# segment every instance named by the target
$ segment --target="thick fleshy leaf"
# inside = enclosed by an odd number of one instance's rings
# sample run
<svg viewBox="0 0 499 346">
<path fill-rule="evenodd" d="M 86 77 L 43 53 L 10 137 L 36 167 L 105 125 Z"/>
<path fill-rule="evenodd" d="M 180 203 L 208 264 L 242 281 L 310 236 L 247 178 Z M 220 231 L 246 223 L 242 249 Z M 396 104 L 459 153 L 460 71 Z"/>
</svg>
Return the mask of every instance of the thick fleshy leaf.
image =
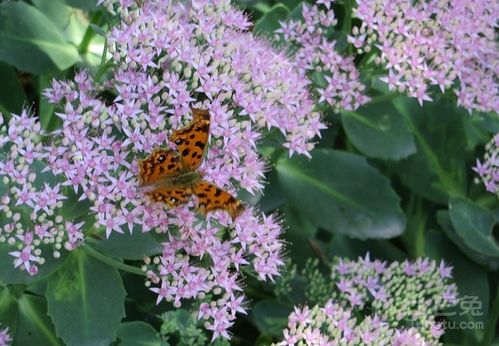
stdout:
<svg viewBox="0 0 499 346">
<path fill-rule="evenodd" d="M 277 182 L 277 174 L 275 170 L 272 170 L 268 176 L 264 191 L 262 197 L 259 202 L 259 207 L 262 211 L 267 213 L 272 211 L 278 208 L 285 203 L 286 199 Z"/>
<path fill-rule="evenodd" d="M 78 47 L 82 40 L 89 25 L 89 21 L 82 11 L 74 8 L 67 5 L 65 0 L 53 0 L 49 1 L 43 0 L 32 0 L 32 2 L 36 7 L 39 10 L 49 19 L 62 35 L 65 41 L 71 43 L 75 46 Z"/>
<path fill-rule="evenodd" d="M 38 345 L 42 346 L 47 345 L 55 346 L 63 344 L 60 339 L 56 336 L 53 324 L 46 312 L 47 308 L 46 302 L 43 298 L 27 294 L 22 295 L 18 301 L 18 322 L 14 339 L 17 345 Z"/>
<path fill-rule="evenodd" d="M 123 234 L 112 232 L 109 238 L 100 240 L 95 243 L 96 247 L 103 253 L 109 256 L 122 258 L 140 260 L 144 258 L 144 256 L 149 256 L 161 253 L 163 247 L 162 246 L 159 241 L 155 240 L 150 233 L 141 233 L 137 226 L 132 234 L 126 232 Z"/>
<path fill-rule="evenodd" d="M 26 96 L 23 88 L 20 82 L 20 80 L 15 71 L 12 67 L 4 63 L 0 62 L 0 74 L 1 78 L 0 89 L 0 112 L 5 113 L 6 118 L 4 119 L 6 122 L 8 116 L 10 112 L 17 114 L 20 114 L 23 106 L 26 101 Z"/>
<path fill-rule="evenodd" d="M 51 20 L 35 7 L 31 6 L 25 2 L 2 2 L 0 5 L 0 60 L 4 61 L 16 67 L 21 70 L 37 74 L 43 73 L 57 69 L 63 70 L 69 67 L 79 60 L 78 52 L 76 48 L 65 40 L 61 33 Z"/>
<path fill-rule="evenodd" d="M 276 167 L 281 188 L 288 197 L 289 201 L 294 204 L 296 210 L 307 218 L 315 225 L 330 231 L 345 234 L 351 237 L 364 239 L 371 238 L 390 238 L 401 234 L 405 227 L 405 218 L 399 207 L 399 198 L 391 187 L 389 180 L 366 162 L 365 158 L 349 153 L 333 150 L 320 149 L 312 151 L 312 160 L 302 157 L 295 157 L 291 159 L 282 158 L 278 162 Z"/>
<path fill-rule="evenodd" d="M 282 336 L 283 329 L 286 328 L 288 321 L 288 316 L 292 310 L 292 306 L 287 305 L 273 300 L 262 300 L 256 303 L 252 311 L 253 318 L 258 328 L 262 333 L 274 336 Z"/>
<path fill-rule="evenodd" d="M 403 118 L 390 101 L 387 100 L 382 102 L 371 103 L 354 111 L 342 111 L 342 124 L 349 139 L 355 146 L 359 150 L 364 154 L 370 157 L 388 160 L 398 160 L 406 157 L 416 152 L 416 147 L 414 139 L 411 133 L 407 128 Z"/>
<path fill-rule="evenodd" d="M 467 148 L 471 150 L 478 145 L 482 145 L 488 142 L 492 135 L 499 132 L 499 116 L 495 113 L 484 113 L 476 112 L 471 116 L 464 118 L 464 128 L 466 135 L 468 144 Z"/>
<path fill-rule="evenodd" d="M 118 341 L 120 346 L 161 346 L 161 341 L 156 330 L 150 325 L 144 322 L 135 321 L 133 322 L 128 322 L 121 324 L 117 332 L 118 336 Z"/>
<path fill-rule="evenodd" d="M 4 327 L 9 327 L 9 333 L 14 340 L 14 345 L 24 345 L 57 346 L 63 344 L 61 340 L 56 336 L 53 324 L 47 314 L 46 301 L 41 297 L 32 294 L 23 292 L 23 286 L 14 286 L 0 287 L 0 330 Z"/>
<path fill-rule="evenodd" d="M 277 4 L 270 9 L 264 16 L 257 21 L 254 27 L 254 32 L 268 36 L 273 37 L 275 30 L 279 29 L 280 26 L 279 21 L 283 21 L 289 16 L 290 12 L 289 8 L 282 4 Z"/>
<path fill-rule="evenodd" d="M 475 250 L 468 246 L 455 229 L 453 225 L 450 217 L 450 213 L 446 210 L 442 210 L 437 212 L 437 219 L 438 223 L 442 228 L 445 232 L 448 238 L 465 254 L 472 260 L 477 263 L 481 264 L 488 267 L 493 270 L 499 269 L 499 258 L 487 256 Z"/>
<path fill-rule="evenodd" d="M 290 204 L 286 204 L 281 210 L 284 215 L 284 224 L 287 230 L 284 235 L 285 239 L 289 244 L 288 249 L 289 253 L 289 257 L 296 265 L 304 265 L 309 257 L 315 257 L 313 246 L 311 243 L 315 239 L 315 235 L 317 231 L 317 227 L 294 210 Z"/>
<path fill-rule="evenodd" d="M 476 204 L 469 200 L 462 198 L 452 198 L 449 203 L 450 218 L 455 229 L 459 235 L 468 246 L 474 250 L 486 256 L 499 258 L 499 246 L 494 238 L 492 234 L 492 230 L 495 224 L 494 214 L 487 209 Z"/>
<path fill-rule="evenodd" d="M 97 9 L 97 0 L 65 0 L 65 1 L 68 5 L 73 7 L 82 9 L 87 10 L 93 10 Z"/>
<path fill-rule="evenodd" d="M 360 257 L 365 257 L 368 253 L 371 258 L 394 261 L 402 261 L 406 259 L 407 255 L 392 243 L 386 240 L 363 240 L 353 239 L 343 235 L 335 235 L 328 249 L 327 256 L 330 261 L 334 257 L 345 257 L 354 260 L 358 259 Z"/>
<path fill-rule="evenodd" d="M 109 345 L 116 337 L 116 333 L 122 319 L 125 315 L 124 304 L 125 292 L 121 278 L 117 270 L 91 257 L 82 250 L 74 250 L 63 267 L 49 279 L 47 290 L 48 312 L 54 323 L 58 334 L 67 344 L 76 346 L 83 345 Z"/>
<path fill-rule="evenodd" d="M 458 109 L 456 105 L 447 100 L 436 100 L 432 102 L 427 102 L 421 107 L 416 100 L 406 97 L 399 97 L 393 101 L 396 107 L 404 118 L 409 129 L 416 139 L 417 153 L 394 164 L 395 171 L 400 177 L 402 182 L 418 194 L 431 200 L 442 203 L 446 203 L 449 196 L 463 196 L 466 188 L 467 160 L 471 158 L 470 153 L 466 151 L 466 139 L 463 127 L 463 117 L 469 116 L 465 111 Z"/>
<path fill-rule="evenodd" d="M 460 301 L 455 307 L 444 312 L 447 318 L 456 323 L 467 322 L 471 325 L 479 326 L 478 323 L 486 323 L 489 312 L 489 285 L 486 271 L 480 266 L 468 260 L 445 236 L 442 232 L 434 231 L 427 232 L 425 251 L 428 256 L 437 260 L 444 260 L 447 265 L 452 265 L 453 269 L 452 273 L 454 282 L 457 284 Z M 481 337 L 482 329 L 478 327 L 477 328 L 464 328 L 464 333 L 470 338 L 466 340 L 460 340 L 459 344 L 468 345 L 475 345 Z M 452 328 L 446 331 L 446 337 L 448 332 L 452 332 Z M 458 334 L 462 336 L 463 332 Z"/>
<path fill-rule="evenodd" d="M 42 250 L 42 257 L 44 257 L 45 261 L 43 265 L 39 265 L 39 271 L 37 275 L 31 276 L 26 271 L 22 271 L 18 268 L 14 268 L 14 262 L 15 258 L 8 253 L 10 252 L 18 250 L 5 243 L 2 244 L 0 244 L 0 281 L 6 284 L 28 284 L 42 280 L 54 272 L 64 264 L 65 257 L 67 253 L 66 251 L 61 251 L 61 257 L 56 259 L 52 256 L 53 251 L 51 246 L 43 245 L 39 248 Z"/>
</svg>

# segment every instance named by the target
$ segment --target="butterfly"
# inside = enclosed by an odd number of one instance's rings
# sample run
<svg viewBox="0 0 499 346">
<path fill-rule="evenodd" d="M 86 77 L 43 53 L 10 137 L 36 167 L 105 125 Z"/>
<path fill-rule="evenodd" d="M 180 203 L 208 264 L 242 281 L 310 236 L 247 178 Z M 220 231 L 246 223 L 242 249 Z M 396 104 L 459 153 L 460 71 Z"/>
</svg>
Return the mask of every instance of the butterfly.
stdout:
<svg viewBox="0 0 499 346">
<path fill-rule="evenodd" d="M 192 195 L 197 196 L 197 210 L 204 214 L 216 210 L 224 210 L 228 212 L 233 220 L 239 216 L 244 209 L 242 203 L 229 193 L 213 184 L 202 179 L 202 174 L 197 171 L 206 153 L 210 128 L 210 113 L 206 110 L 192 108 L 193 120 L 185 127 L 174 131 L 169 139 L 176 145 L 177 150 L 169 149 L 155 148 L 148 157 L 138 162 L 139 171 L 138 178 L 140 186 L 150 187 L 153 189 L 145 193 L 154 201 L 165 203 L 171 207 L 186 203 Z"/>
</svg>

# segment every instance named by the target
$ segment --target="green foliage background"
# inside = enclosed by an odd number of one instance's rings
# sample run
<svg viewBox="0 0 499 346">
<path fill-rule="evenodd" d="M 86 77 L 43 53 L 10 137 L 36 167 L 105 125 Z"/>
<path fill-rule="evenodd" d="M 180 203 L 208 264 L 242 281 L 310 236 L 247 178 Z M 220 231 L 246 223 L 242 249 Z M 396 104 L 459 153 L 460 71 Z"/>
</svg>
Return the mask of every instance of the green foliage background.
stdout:
<svg viewBox="0 0 499 346">
<path fill-rule="evenodd" d="M 483 322 L 485 328 L 448 330 L 443 340 L 445 344 L 480 345 L 498 344 L 496 328 L 499 311 L 498 279 L 499 257 L 498 233 L 499 207 L 498 199 L 473 182 L 474 174 L 471 169 L 476 158 L 482 155 L 484 145 L 499 128 L 498 114 L 474 113 L 470 115 L 457 105 L 453 95 L 438 96 L 420 107 L 416 100 L 389 92 L 378 80 L 380 71 L 362 71 L 362 78 L 369 87 L 372 102 L 354 112 L 345 111 L 338 114 L 318 104 L 329 125 L 311 159 L 303 157 L 288 158 L 286 153 L 269 139 L 261 143 L 261 152 L 269 158 L 271 168 L 265 190 L 257 202 L 266 213 L 279 210 L 287 229 L 284 239 L 289 243 L 287 255 L 300 267 L 311 257 L 329 261 L 333 256 L 358 257 L 369 251 L 373 257 L 389 260 L 413 259 L 423 256 L 443 260 L 454 266 L 455 279 L 461 295 L 478 296 L 482 306 L 482 316 L 456 316 L 462 320 Z M 38 276 L 32 277 L 12 268 L 12 260 L 5 245 L 0 245 L 0 323 L 10 327 L 16 345 L 152 345 L 168 344 L 158 332 L 177 334 L 169 341 L 173 344 L 195 330 L 195 320 L 184 310 L 175 312 L 166 304 L 155 305 L 156 297 L 143 286 L 143 277 L 133 274 L 133 266 L 139 267 L 142 255 L 157 253 L 159 244 L 150 235 L 137 232 L 130 236 L 112 235 L 108 241 L 95 241 L 96 251 L 85 247 L 64 255 L 60 260 L 49 259 Z M 95 78 L 104 78 L 106 67 L 101 56 L 105 43 L 104 34 L 110 18 L 90 0 L 33 0 L 29 1 L 0 1 L 0 110 L 8 120 L 10 112 L 19 114 L 23 106 L 33 108 L 45 130 L 59 126 L 53 109 L 40 94 L 53 78 L 71 78 L 79 68 L 89 69 Z M 298 295 L 283 301 L 276 298 L 272 286 L 249 278 L 245 289 L 252 306 L 249 316 L 240 316 L 233 330 L 233 345 L 267 344 L 280 337 L 293 305 L 304 303 Z M 271 39 L 281 20 L 298 15 L 301 1 L 240 1 L 236 2 L 255 20 L 254 31 Z M 351 0 L 343 0 L 334 5 L 341 22 L 336 30 L 340 46 L 346 47 L 347 19 L 353 4 Z M 67 213 L 74 216 L 84 207 L 67 206 Z M 193 338 L 193 342 L 206 343 L 210 338 Z M 167 323 L 162 325 L 159 315 L 165 313 Z"/>
</svg>

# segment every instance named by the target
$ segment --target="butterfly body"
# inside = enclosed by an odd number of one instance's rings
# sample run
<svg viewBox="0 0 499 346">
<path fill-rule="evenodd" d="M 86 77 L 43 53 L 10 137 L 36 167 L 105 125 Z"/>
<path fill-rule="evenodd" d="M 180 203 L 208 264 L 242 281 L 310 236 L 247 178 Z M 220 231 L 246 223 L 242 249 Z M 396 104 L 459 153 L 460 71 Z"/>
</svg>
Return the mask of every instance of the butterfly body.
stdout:
<svg viewBox="0 0 499 346">
<path fill-rule="evenodd" d="M 198 172 L 185 171 L 175 175 L 163 178 L 157 182 L 152 185 L 158 187 L 164 186 L 162 187 L 173 187 L 178 186 L 176 187 L 190 188 L 194 187 L 195 184 L 200 181 L 202 175 Z"/>
<path fill-rule="evenodd" d="M 191 195 L 197 196 L 197 209 L 204 214 L 213 210 L 226 210 L 234 220 L 244 209 L 242 203 L 227 192 L 213 184 L 202 179 L 202 175 L 197 170 L 201 163 L 207 147 L 210 123 L 210 116 L 208 110 L 192 109 L 194 119 L 184 128 L 174 131 L 169 140 L 176 144 L 177 150 L 157 148 L 144 160 L 139 161 L 139 185 L 152 189 L 146 193 L 154 202 L 163 202 L 171 207 L 188 202 Z"/>
</svg>

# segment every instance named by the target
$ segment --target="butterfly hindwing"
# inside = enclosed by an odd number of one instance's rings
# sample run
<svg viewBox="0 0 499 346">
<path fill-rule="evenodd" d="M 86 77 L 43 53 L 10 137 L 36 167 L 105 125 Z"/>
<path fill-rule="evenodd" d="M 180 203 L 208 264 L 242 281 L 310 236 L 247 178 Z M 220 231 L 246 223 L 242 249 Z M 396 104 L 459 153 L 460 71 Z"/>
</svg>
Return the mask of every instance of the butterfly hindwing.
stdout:
<svg viewBox="0 0 499 346">
<path fill-rule="evenodd" d="M 203 180 L 202 180 L 193 186 L 193 194 L 197 196 L 198 202 L 198 209 L 204 214 L 210 211 L 217 210 L 226 210 L 234 220 L 244 209 L 243 204 L 229 193 L 213 184 Z"/>
<path fill-rule="evenodd" d="M 176 175 L 182 172 L 183 168 L 182 158 L 175 150 L 156 148 L 146 159 L 139 161 L 138 165 L 139 167 L 139 182 L 141 186 L 155 183 L 167 176 L 171 176 Z"/>
<path fill-rule="evenodd" d="M 188 202 L 188 198 L 191 194 L 190 188 L 178 187 L 172 186 L 174 187 L 160 187 L 151 191 L 146 193 L 154 202 L 160 202 L 165 203 L 172 207 Z"/>
<path fill-rule="evenodd" d="M 171 141 L 176 144 L 179 154 L 182 156 L 183 160 L 189 169 L 196 170 L 201 164 L 208 141 L 210 126 L 210 115 L 207 110 L 195 109 L 193 107 L 192 111 L 193 115 L 193 119 L 189 125 L 182 129 L 176 130 L 173 133 L 170 137 Z"/>
</svg>

